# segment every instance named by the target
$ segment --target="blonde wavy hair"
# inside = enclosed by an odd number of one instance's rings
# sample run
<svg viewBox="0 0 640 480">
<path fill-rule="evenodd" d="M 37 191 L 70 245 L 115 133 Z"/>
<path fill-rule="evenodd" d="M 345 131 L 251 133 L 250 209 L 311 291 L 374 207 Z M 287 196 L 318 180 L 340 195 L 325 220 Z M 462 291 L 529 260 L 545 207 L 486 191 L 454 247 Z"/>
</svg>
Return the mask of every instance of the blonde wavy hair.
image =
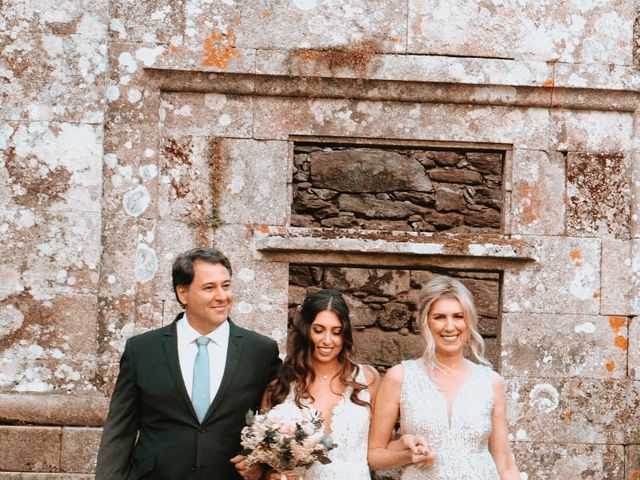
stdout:
<svg viewBox="0 0 640 480">
<path fill-rule="evenodd" d="M 436 275 L 429 280 L 423 288 L 424 292 L 419 304 L 418 319 L 426 346 L 423 355 L 424 362 L 429 367 L 445 368 L 436 358 L 435 349 L 435 341 L 428 325 L 428 316 L 433 304 L 441 299 L 450 299 L 457 300 L 462 307 L 466 325 L 470 331 L 465 350 L 465 357 L 476 363 L 484 365 L 491 366 L 490 362 L 484 357 L 485 346 L 484 341 L 478 330 L 478 317 L 472 294 L 459 280 L 444 275 Z"/>
</svg>

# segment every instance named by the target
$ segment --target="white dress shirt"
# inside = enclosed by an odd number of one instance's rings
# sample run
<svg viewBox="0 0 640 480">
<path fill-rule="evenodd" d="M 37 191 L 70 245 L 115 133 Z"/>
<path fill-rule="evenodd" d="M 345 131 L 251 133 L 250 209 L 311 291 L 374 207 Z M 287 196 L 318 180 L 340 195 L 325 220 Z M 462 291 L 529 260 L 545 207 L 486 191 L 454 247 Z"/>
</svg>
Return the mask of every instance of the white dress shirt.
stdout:
<svg viewBox="0 0 640 480">
<path fill-rule="evenodd" d="M 220 386 L 225 368 L 230 332 L 229 322 L 226 321 L 207 335 L 210 340 L 207 346 L 208 350 L 210 366 L 210 402 L 212 402 L 216 395 Z M 193 370 L 198 348 L 195 340 L 202 335 L 189 324 L 186 314 L 177 323 L 177 342 L 180 367 L 184 383 L 190 398 L 192 397 L 193 375 Z"/>
</svg>

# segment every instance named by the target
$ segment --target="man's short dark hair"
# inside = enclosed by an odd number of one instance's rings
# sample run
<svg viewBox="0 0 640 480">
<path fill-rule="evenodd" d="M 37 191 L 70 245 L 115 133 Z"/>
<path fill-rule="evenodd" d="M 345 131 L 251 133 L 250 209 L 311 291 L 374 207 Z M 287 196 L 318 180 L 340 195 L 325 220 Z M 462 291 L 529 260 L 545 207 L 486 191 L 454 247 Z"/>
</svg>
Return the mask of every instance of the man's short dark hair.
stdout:
<svg viewBox="0 0 640 480">
<path fill-rule="evenodd" d="M 194 270 L 193 266 L 195 261 L 201 261 L 213 264 L 222 264 L 229 272 L 229 276 L 233 275 L 230 261 L 221 251 L 215 248 L 209 248 L 197 247 L 181 254 L 174 260 L 172 268 L 172 280 L 174 292 L 179 303 L 180 303 L 177 293 L 177 285 L 189 286 L 192 282 L 194 277 Z"/>
</svg>

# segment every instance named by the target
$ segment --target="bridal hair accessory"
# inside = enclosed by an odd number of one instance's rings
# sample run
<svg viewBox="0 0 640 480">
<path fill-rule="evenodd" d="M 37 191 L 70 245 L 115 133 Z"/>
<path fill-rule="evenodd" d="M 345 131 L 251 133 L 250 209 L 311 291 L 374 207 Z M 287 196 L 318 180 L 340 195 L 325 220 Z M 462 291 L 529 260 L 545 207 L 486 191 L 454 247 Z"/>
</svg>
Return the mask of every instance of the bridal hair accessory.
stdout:
<svg viewBox="0 0 640 480">
<path fill-rule="evenodd" d="M 328 452 L 337 446 L 329 435 L 325 434 L 323 428 L 323 420 L 319 412 L 312 407 L 298 408 L 295 404 L 283 403 L 256 415 L 249 411 L 246 417 L 247 424 L 241 432 L 241 443 L 244 449 L 242 453 L 248 465 L 256 463 L 263 463 L 281 472 L 285 472 L 310 467 L 316 460 L 324 465 L 332 462 L 328 457 Z"/>
</svg>

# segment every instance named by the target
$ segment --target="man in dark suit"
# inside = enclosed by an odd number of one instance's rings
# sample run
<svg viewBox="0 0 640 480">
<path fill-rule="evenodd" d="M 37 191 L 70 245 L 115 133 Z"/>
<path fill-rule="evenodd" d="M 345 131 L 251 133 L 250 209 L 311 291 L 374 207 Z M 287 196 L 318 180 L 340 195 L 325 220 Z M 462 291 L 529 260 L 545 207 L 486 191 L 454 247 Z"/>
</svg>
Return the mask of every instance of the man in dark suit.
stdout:
<svg viewBox="0 0 640 480">
<path fill-rule="evenodd" d="M 229 318 L 232 301 L 230 261 L 220 251 L 210 248 L 196 248 L 182 254 L 174 261 L 172 273 L 174 291 L 184 310 L 170 325 L 132 337 L 126 343 L 98 454 L 96 480 L 221 480 L 242 478 L 230 460 L 240 452 L 240 432 L 245 423 L 245 414 L 259 406 L 264 389 L 275 373 L 280 363 L 277 345 L 273 340 L 235 325 Z M 239 468 L 247 479 L 260 473 L 243 470 Z"/>
</svg>

